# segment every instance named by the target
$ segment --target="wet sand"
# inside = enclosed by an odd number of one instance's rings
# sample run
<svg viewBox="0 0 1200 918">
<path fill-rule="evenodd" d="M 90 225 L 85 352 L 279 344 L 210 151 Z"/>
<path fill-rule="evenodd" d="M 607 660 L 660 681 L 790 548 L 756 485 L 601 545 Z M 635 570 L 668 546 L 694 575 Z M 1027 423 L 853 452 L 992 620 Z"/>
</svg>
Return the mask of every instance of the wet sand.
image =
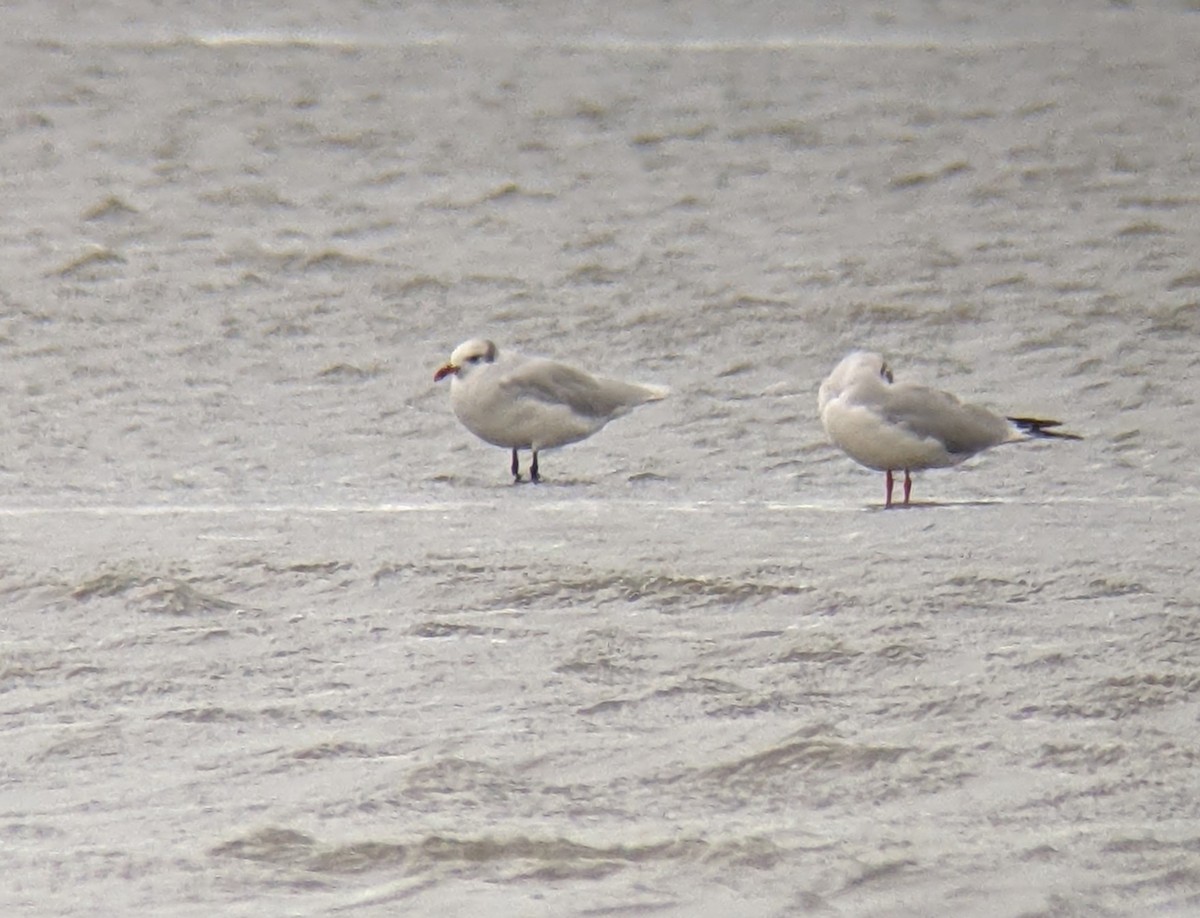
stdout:
<svg viewBox="0 0 1200 918">
<path fill-rule="evenodd" d="M 971 5 L 868 6 L 845 16 L 763 4 L 741 9 L 650 7 L 610 15 L 551 7 L 244 7 L 237 15 L 106 4 L 62 22 L 36 4 L 11 7 L 3 63 L 0 385 L 6 427 L 0 465 L 1 906 L 7 915 L 159 914 L 848 915 L 1189 915 L 1200 901 L 1196 822 L 1198 435 L 1194 422 L 1200 302 L 1196 13 L 1185 5 L 1013 4 L 980 16 Z M 1085 441 L 1004 446 L 956 470 L 918 475 L 912 509 L 882 511 L 882 480 L 826 444 L 815 411 L 819 380 L 854 345 L 885 351 L 895 370 L 1012 414 L 1061 416 Z M 541 461 L 545 485 L 510 485 L 507 455 L 462 431 L 431 374 L 460 340 L 479 334 L 619 377 L 669 384 L 674 394 Z"/>
</svg>

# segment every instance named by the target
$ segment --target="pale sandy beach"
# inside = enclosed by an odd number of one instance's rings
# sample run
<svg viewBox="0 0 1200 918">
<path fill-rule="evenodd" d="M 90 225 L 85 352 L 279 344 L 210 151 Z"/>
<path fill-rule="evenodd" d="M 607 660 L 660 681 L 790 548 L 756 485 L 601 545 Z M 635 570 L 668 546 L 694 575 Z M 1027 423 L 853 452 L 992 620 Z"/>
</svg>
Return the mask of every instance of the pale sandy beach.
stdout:
<svg viewBox="0 0 1200 918">
<path fill-rule="evenodd" d="M 855 916 L 1190 916 L 1200 911 L 1200 594 L 1197 590 L 1200 316 L 1200 14 L 1193 3 L 1070 3 L 1058 4 L 634 4 L 618 10 L 544 4 L 95 5 L 75 10 L 22 2 L 0 10 L 0 252 L 0 912 L 6 915 Z M 912 509 L 883 511 L 883 481 L 827 444 L 816 411 L 820 380 L 854 346 L 882 352 L 900 373 L 1011 415 L 1060 418 L 1085 440 L 998 447 L 956 469 L 918 474 Z M 458 342 L 475 337 L 673 390 L 583 442 L 541 456 L 543 484 L 512 486 L 507 454 L 464 431 L 432 375 Z"/>
</svg>

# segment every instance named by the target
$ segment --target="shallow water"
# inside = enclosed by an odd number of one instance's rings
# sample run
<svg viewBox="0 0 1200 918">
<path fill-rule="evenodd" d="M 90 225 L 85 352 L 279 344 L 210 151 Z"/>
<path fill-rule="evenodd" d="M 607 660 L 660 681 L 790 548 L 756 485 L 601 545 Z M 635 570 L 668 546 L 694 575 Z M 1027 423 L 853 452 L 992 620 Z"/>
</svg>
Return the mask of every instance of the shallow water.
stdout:
<svg viewBox="0 0 1200 918">
<path fill-rule="evenodd" d="M 5 271 L 0 279 L 0 393 L 7 422 L 0 462 L 0 730 L 0 904 L 6 913 L 582 915 L 1189 915 L 1200 907 L 1196 779 L 1198 695 L 1196 336 L 1200 329 L 1197 14 L 1186 5 L 1012 4 L 978 16 L 973 5 L 868 5 L 843 14 L 774 7 L 647 6 L 608 15 L 570 7 L 241 7 L 237 16 L 107 3 L 60 22 L 39 4 L 12 5 L 1 61 Z M 917 476 L 913 509 L 882 512 L 882 481 L 826 446 L 814 410 L 819 380 L 852 345 L 886 351 L 895 370 L 1012 413 L 1061 417 L 1086 440 L 1005 447 L 955 470 Z M 460 340 L 475 335 L 675 390 L 581 444 L 543 456 L 544 486 L 509 485 L 507 456 L 460 429 L 431 373 Z"/>
</svg>

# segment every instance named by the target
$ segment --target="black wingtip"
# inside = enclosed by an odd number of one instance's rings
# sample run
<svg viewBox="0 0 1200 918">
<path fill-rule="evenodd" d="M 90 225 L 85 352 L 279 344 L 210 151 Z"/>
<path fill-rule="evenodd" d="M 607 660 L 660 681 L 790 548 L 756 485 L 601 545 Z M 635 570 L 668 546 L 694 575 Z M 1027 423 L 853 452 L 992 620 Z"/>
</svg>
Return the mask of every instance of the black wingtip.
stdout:
<svg viewBox="0 0 1200 918">
<path fill-rule="evenodd" d="M 1031 437 L 1070 439 L 1071 440 L 1082 440 L 1082 436 L 1072 433 L 1052 429 L 1061 426 L 1061 421 L 1032 418 L 1022 418 L 1010 417 L 1006 419 Z"/>
</svg>

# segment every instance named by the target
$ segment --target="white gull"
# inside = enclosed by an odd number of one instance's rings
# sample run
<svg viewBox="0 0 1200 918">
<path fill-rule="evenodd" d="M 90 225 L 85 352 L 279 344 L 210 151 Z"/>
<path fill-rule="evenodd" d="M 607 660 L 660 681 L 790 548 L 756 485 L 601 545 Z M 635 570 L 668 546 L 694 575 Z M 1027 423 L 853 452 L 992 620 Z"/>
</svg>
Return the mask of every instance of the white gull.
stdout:
<svg viewBox="0 0 1200 918">
<path fill-rule="evenodd" d="M 493 445 L 512 449 L 511 471 L 515 481 L 520 481 L 518 450 L 531 451 L 530 479 L 539 482 L 538 452 L 583 440 L 639 405 L 664 398 L 669 390 L 664 387 L 629 383 L 591 375 L 579 369 L 552 360 L 505 352 L 502 356 L 492 341 L 472 338 L 455 348 L 448 362 L 435 372 L 435 382 L 451 375 L 451 404 L 457 418 L 471 433 Z"/>
<path fill-rule="evenodd" d="M 831 441 L 852 459 L 868 468 L 886 472 L 886 507 L 891 507 L 895 472 L 904 471 L 904 505 L 909 504 L 912 482 L 911 471 L 953 466 L 993 446 L 1038 438 L 1081 439 L 1074 434 L 1053 430 L 1061 423 L 1049 419 L 1005 417 L 981 406 L 965 403 L 950 393 L 909 382 L 894 383 L 893 374 L 881 354 L 857 350 L 846 356 L 822 383 L 819 392 L 819 408 L 823 426 Z"/>
</svg>

